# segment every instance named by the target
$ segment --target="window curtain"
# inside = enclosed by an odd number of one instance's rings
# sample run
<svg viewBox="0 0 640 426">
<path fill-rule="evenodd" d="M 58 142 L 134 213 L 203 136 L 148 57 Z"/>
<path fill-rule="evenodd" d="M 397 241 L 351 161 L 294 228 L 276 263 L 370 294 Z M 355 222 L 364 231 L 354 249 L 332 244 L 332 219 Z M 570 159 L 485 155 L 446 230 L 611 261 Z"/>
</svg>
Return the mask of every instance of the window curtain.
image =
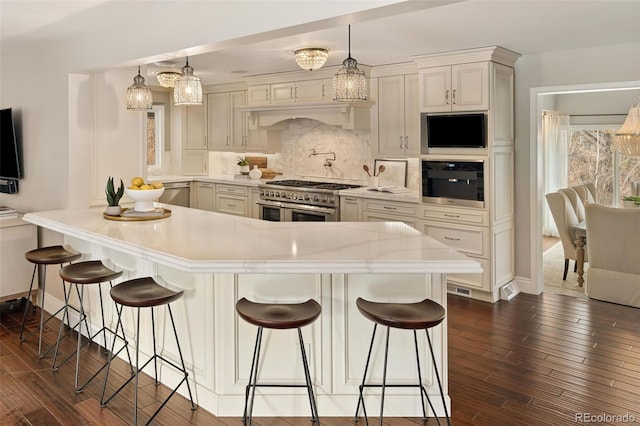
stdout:
<svg viewBox="0 0 640 426">
<path fill-rule="evenodd" d="M 544 194 L 554 192 L 561 188 L 568 186 L 568 158 L 570 131 L 569 127 L 570 123 L 570 116 L 565 114 L 553 111 L 545 111 L 543 117 L 544 170 Z M 543 235 L 559 236 L 555 223 L 548 207 L 544 209 L 543 218 Z"/>
</svg>

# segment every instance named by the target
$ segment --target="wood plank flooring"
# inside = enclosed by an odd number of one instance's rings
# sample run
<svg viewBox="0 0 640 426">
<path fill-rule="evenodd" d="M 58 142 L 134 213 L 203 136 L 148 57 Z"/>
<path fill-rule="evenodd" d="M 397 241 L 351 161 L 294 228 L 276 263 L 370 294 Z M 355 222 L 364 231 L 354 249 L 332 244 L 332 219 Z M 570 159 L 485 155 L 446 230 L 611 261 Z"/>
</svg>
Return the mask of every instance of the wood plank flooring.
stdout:
<svg viewBox="0 0 640 426">
<path fill-rule="evenodd" d="M 453 295 L 449 296 L 448 316 L 449 346 L 449 393 L 452 399 L 452 425 L 574 425 L 581 422 L 576 416 L 602 416 L 590 418 L 595 424 L 623 424 L 625 419 L 640 422 L 640 309 L 552 294 L 537 296 L 521 294 L 512 300 L 490 304 Z M 129 386 L 105 408 L 99 406 L 102 375 L 78 395 L 74 390 L 74 362 L 69 362 L 53 373 L 50 358 L 38 359 L 36 338 L 21 344 L 18 338 L 21 314 L 0 315 L 0 425 L 126 425 L 132 422 L 132 392 Z M 240 418 L 218 418 L 202 409 L 191 411 L 187 400 L 176 395 L 153 421 L 158 425 L 240 425 Z M 167 388 L 155 386 L 147 376 L 141 384 L 139 421 L 146 421 L 167 394 Z M 309 418 L 259 418 L 254 422 L 261 426 L 309 426 Z M 87 377 L 91 369 L 99 365 L 104 356 L 95 346 L 82 352 L 83 377 Z M 424 422 L 419 419 L 387 418 L 386 426 L 436 425 L 434 418 Z M 321 424 L 328 426 L 348 426 L 354 424 L 351 418 L 321 417 Z M 116 381 L 128 376 L 127 365 L 119 362 L 116 367 Z M 65 354 L 75 349 L 73 339 L 68 339 L 62 348 Z M 52 343 L 56 336 L 52 330 L 45 333 L 45 342 Z"/>
</svg>

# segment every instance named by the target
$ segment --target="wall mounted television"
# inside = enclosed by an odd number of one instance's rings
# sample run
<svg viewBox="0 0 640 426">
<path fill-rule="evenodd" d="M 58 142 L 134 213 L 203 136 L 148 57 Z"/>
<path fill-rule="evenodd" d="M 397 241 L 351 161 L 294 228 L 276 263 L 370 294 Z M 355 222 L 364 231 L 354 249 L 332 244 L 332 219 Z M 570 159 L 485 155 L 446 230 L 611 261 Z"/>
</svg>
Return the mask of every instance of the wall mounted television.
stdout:
<svg viewBox="0 0 640 426">
<path fill-rule="evenodd" d="M 19 144 L 19 139 L 16 134 L 14 119 L 11 107 L 4 109 L 0 109 L 0 192 L 9 193 L 13 193 L 18 192 L 18 180 L 23 177 L 21 162 L 21 148 Z"/>
<path fill-rule="evenodd" d="M 486 148 L 486 117 L 484 113 L 459 114 L 431 114 L 421 113 L 421 143 L 423 151 L 429 148 Z"/>
</svg>

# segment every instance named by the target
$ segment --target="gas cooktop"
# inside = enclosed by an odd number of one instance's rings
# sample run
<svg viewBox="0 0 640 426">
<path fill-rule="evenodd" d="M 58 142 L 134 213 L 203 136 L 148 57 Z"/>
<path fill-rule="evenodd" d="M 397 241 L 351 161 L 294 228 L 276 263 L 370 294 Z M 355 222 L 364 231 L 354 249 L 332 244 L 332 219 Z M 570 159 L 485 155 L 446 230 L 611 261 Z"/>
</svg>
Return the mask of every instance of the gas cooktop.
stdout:
<svg viewBox="0 0 640 426">
<path fill-rule="evenodd" d="M 304 188 L 316 189 L 329 190 L 340 190 L 360 187 L 361 185 L 324 182 L 312 181 L 300 180 L 288 179 L 290 180 L 286 180 L 270 181 L 265 183 L 269 185 L 274 185 L 287 187 Z"/>
</svg>

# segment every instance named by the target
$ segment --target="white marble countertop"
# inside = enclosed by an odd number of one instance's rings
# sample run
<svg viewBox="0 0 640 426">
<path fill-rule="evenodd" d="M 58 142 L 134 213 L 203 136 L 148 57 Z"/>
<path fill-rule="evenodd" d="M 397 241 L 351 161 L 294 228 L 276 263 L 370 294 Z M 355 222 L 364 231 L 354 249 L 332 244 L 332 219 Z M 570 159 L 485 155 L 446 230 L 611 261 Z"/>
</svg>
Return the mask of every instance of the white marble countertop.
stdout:
<svg viewBox="0 0 640 426">
<path fill-rule="evenodd" d="M 175 268 L 191 272 L 265 273 L 478 273 L 482 271 L 479 263 L 410 227 L 400 222 L 371 222 L 367 223 L 345 222 L 272 222 L 168 205 L 172 212 L 171 217 L 156 220 L 127 222 L 108 220 L 103 217 L 103 207 L 73 210 L 59 210 L 29 213 L 24 216 L 24 220 L 54 231 Z"/>
</svg>

